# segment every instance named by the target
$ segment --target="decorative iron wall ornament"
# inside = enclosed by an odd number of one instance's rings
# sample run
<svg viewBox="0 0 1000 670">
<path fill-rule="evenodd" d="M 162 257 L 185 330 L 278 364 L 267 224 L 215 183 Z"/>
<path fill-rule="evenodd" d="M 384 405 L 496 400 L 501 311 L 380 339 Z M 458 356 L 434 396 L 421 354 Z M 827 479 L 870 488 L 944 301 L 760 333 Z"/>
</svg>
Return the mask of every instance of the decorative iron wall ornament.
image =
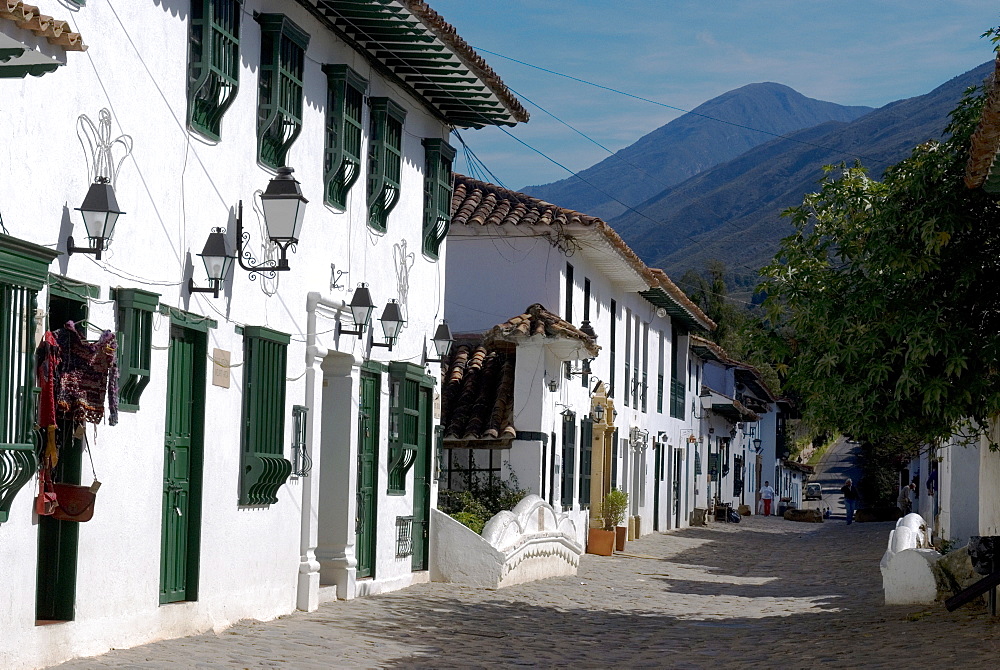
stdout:
<svg viewBox="0 0 1000 670">
<path fill-rule="evenodd" d="M 393 253 L 397 284 L 397 289 L 398 301 L 403 311 L 403 315 L 404 321 L 408 321 L 408 293 L 410 281 L 410 274 L 415 262 L 415 254 L 407 251 L 407 240 L 403 239 L 393 245 Z"/>
<path fill-rule="evenodd" d="M 97 125 L 84 113 L 77 118 L 77 135 L 83 149 L 87 164 L 88 178 L 91 183 L 110 183 L 114 188 L 122 163 L 131 154 L 133 147 L 133 138 L 125 133 L 112 140 L 111 115 L 110 109 L 104 108 L 100 111 Z"/>
</svg>

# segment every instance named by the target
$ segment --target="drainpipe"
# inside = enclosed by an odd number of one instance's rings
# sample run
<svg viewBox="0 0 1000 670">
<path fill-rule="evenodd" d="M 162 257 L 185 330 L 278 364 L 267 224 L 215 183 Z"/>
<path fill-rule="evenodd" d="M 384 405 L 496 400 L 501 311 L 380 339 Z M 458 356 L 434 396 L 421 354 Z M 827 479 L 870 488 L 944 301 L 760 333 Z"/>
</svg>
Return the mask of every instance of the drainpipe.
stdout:
<svg viewBox="0 0 1000 670">
<path fill-rule="evenodd" d="M 305 368 L 305 405 L 307 409 L 306 449 L 313 462 L 313 472 L 303 480 L 300 527 L 300 561 L 297 581 L 296 608 L 306 611 L 315 611 L 319 605 L 320 566 L 316 556 L 318 533 L 315 510 L 319 499 L 319 455 L 313 450 L 316 420 L 315 394 L 317 389 L 316 372 L 327 353 L 326 349 L 316 346 L 316 309 L 320 306 L 339 312 L 347 310 L 347 303 L 343 300 L 329 300 L 316 291 L 307 294 L 307 322 Z"/>
</svg>

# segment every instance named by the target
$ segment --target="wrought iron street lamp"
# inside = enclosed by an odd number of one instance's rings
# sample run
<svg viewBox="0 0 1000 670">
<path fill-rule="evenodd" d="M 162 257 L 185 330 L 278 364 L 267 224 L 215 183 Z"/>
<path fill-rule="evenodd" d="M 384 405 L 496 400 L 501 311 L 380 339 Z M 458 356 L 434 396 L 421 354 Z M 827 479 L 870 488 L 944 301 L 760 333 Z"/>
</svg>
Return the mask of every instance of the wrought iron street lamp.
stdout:
<svg viewBox="0 0 1000 670">
<path fill-rule="evenodd" d="M 309 202 L 302 194 L 298 181 L 292 177 L 293 168 L 283 167 L 278 169 L 278 174 L 270 180 L 266 189 L 260 196 L 268 239 L 280 249 L 280 257 L 277 262 L 257 263 L 249 251 L 244 250 L 250 239 L 249 232 L 243 232 L 242 201 L 240 202 L 237 218 L 237 238 L 240 252 L 238 260 L 241 267 L 251 273 L 267 271 L 271 272 L 286 271 L 290 269 L 287 258 L 287 251 L 290 246 L 298 243 L 304 218 L 305 205 Z"/>
<path fill-rule="evenodd" d="M 230 251 L 222 228 L 214 228 L 209 236 L 202 253 L 198 255 L 202 258 L 210 285 L 208 288 L 199 288 L 195 286 L 193 277 L 189 279 L 188 285 L 189 293 L 213 293 L 213 297 L 218 298 L 223 283 L 228 275 L 235 258 Z"/>
<path fill-rule="evenodd" d="M 362 283 L 356 288 L 349 307 L 355 327 L 355 330 L 348 330 L 341 327 L 341 322 L 337 320 L 337 331 L 336 335 L 347 334 L 357 335 L 358 339 L 361 339 L 366 328 L 369 324 L 371 315 L 375 308 L 367 284 Z"/>
<path fill-rule="evenodd" d="M 76 247 L 73 236 L 69 236 L 67 240 L 67 252 L 69 256 L 75 253 L 94 254 L 97 260 L 101 259 L 102 251 L 106 250 L 110 243 L 118 217 L 124 213 L 119 208 L 113 186 L 106 177 L 98 177 L 91 185 L 81 206 L 75 209 L 81 212 L 88 238 L 91 243 L 90 247 Z"/>
<path fill-rule="evenodd" d="M 425 358 L 425 364 L 434 362 L 439 363 L 443 362 L 450 352 L 454 342 L 450 328 L 445 320 L 441 321 L 436 330 L 432 339 L 438 358 L 434 359 Z"/>
<path fill-rule="evenodd" d="M 385 343 L 372 343 L 372 347 L 386 347 L 391 351 L 396 340 L 405 323 L 399 305 L 395 299 L 391 299 L 387 304 L 379 320 L 381 323 L 385 339 Z"/>
<path fill-rule="evenodd" d="M 592 413 L 593 415 L 593 421 L 597 423 L 603 422 L 604 416 L 606 411 L 604 405 L 598 404 L 594 406 Z"/>
</svg>

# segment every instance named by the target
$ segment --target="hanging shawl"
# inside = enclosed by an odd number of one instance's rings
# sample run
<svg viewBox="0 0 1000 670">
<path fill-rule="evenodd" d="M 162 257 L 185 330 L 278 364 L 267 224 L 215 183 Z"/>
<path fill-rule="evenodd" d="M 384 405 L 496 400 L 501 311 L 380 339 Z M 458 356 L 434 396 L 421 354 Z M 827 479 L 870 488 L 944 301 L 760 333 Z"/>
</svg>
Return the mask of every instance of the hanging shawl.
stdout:
<svg viewBox="0 0 1000 670">
<path fill-rule="evenodd" d="M 45 447 L 43 451 L 43 469 L 55 467 L 58 462 L 58 452 L 55 439 L 56 423 L 56 402 L 55 398 L 58 379 L 60 356 L 59 346 L 52 332 L 46 331 L 35 353 L 36 375 L 36 382 L 40 389 L 38 424 L 41 428 L 45 437 Z"/>
<path fill-rule="evenodd" d="M 109 402 L 108 424 L 114 426 L 118 421 L 118 370 L 116 361 L 117 344 L 114 332 L 104 331 L 96 342 L 88 342 L 78 331 L 73 321 L 67 321 L 64 327 L 54 332 L 61 356 L 58 373 L 59 383 L 56 392 L 56 412 L 59 417 L 71 419 L 76 426 L 85 422 L 100 423 L 105 414 L 104 403 L 106 394 Z"/>
</svg>

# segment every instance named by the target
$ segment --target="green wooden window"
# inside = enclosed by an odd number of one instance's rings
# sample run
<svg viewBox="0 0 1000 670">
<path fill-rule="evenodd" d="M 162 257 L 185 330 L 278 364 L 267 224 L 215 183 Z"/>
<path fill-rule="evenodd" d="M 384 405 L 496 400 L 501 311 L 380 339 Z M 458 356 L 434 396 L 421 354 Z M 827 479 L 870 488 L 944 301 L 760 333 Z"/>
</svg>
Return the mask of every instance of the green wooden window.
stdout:
<svg viewBox="0 0 1000 670">
<path fill-rule="evenodd" d="M 580 489 L 579 498 L 582 509 L 589 508 L 591 501 L 591 490 L 593 443 L 593 421 L 589 418 L 585 418 L 581 421 L 580 434 L 580 449 L 581 457 L 580 464 L 579 483 Z"/>
<path fill-rule="evenodd" d="M 220 140 L 222 118 L 234 101 L 239 87 L 240 54 L 239 49 L 242 8 L 242 0 L 192 0 L 189 28 L 188 81 L 188 124 L 191 129 L 213 140 Z"/>
<path fill-rule="evenodd" d="M 664 388 L 664 376 L 661 372 L 659 375 L 658 373 L 657 392 L 657 412 L 662 414 L 663 410 Z"/>
<path fill-rule="evenodd" d="M 291 462 L 284 458 L 284 421 L 288 335 L 262 327 L 248 326 L 243 329 L 244 345 L 243 425 L 240 494 L 239 503 L 245 505 L 263 505 L 277 502 L 277 491 L 293 471 Z"/>
<path fill-rule="evenodd" d="M 159 295 L 138 289 L 128 289 L 120 288 L 112 290 L 112 298 L 117 302 L 118 336 L 118 364 L 120 373 L 119 388 L 119 407 L 121 411 L 133 412 L 138 411 L 140 397 L 150 378 L 150 369 L 153 313 L 157 308 Z"/>
<path fill-rule="evenodd" d="M 363 96 L 369 82 L 345 65 L 328 65 L 322 66 L 328 81 L 324 165 L 324 191 L 326 204 L 345 210 L 347 194 L 360 176 L 363 127 L 362 120 Z"/>
<path fill-rule="evenodd" d="M 568 508 L 573 506 L 573 489 L 575 469 L 576 425 L 576 414 L 568 412 L 563 415 L 562 452 L 562 475 L 561 502 L 562 506 Z"/>
<path fill-rule="evenodd" d="M 32 428 L 35 420 L 34 403 L 35 387 L 33 358 L 37 293 L 46 283 L 48 265 L 59 253 L 0 233 L 0 523 L 7 521 L 11 504 L 22 487 L 30 481 L 37 468 Z"/>
<path fill-rule="evenodd" d="M 388 215 L 399 201 L 402 161 L 402 142 L 403 128 L 406 112 L 400 105 L 385 97 L 371 98 L 371 117 L 370 121 L 368 191 L 369 224 L 375 231 L 386 232 Z"/>
<path fill-rule="evenodd" d="M 456 152 L 445 140 L 425 138 L 422 143 L 425 148 L 423 245 L 423 253 L 433 259 L 438 258 L 441 245 L 447 236 L 451 217 L 451 203 L 453 183 L 452 176 L 452 165 Z"/>
<path fill-rule="evenodd" d="M 390 381 L 388 495 L 401 495 L 406 493 L 406 475 L 416 460 L 418 451 L 428 451 L 433 443 L 431 438 L 432 424 L 432 404 L 431 392 L 434 382 L 433 378 L 425 375 L 422 367 L 407 363 L 394 362 L 389 365 Z"/>
<path fill-rule="evenodd" d="M 257 19 L 261 26 L 261 61 L 260 66 L 257 133 L 258 139 L 258 160 L 264 165 L 274 169 L 285 166 L 288 151 L 301 131 L 303 103 L 303 84 L 305 52 L 309 42 L 309 35 L 282 14 L 258 14 Z"/>
</svg>

